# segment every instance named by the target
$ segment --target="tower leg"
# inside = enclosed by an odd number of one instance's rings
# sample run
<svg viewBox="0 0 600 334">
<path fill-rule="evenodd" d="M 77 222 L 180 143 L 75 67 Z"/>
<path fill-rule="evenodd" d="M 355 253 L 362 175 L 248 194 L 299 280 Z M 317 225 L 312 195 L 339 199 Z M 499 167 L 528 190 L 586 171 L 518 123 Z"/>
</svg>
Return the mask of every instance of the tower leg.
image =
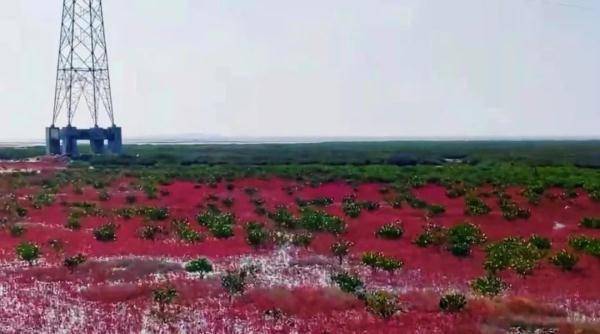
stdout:
<svg viewBox="0 0 600 334">
<path fill-rule="evenodd" d="M 122 153 L 122 128 L 118 127 L 113 127 L 108 129 L 110 133 L 109 132 L 108 141 L 108 148 L 111 153 L 119 155 Z"/>
<path fill-rule="evenodd" d="M 78 133 L 77 128 L 69 126 L 70 127 L 65 127 L 61 129 L 61 154 L 73 157 L 79 156 L 78 147 L 77 148 Z"/>
<path fill-rule="evenodd" d="M 60 155 L 61 153 L 60 140 L 60 129 L 56 127 L 52 126 L 53 127 L 47 127 L 46 130 L 46 153 L 49 155 Z"/>
<path fill-rule="evenodd" d="M 96 127 L 97 128 L 90 129 L 89 133 L 90 141 L 90 146 L 93 154 L 103 154 L 105 151 L 104 142 L 106 138 L 106 131 L 103 129 Z"/>
</svg>

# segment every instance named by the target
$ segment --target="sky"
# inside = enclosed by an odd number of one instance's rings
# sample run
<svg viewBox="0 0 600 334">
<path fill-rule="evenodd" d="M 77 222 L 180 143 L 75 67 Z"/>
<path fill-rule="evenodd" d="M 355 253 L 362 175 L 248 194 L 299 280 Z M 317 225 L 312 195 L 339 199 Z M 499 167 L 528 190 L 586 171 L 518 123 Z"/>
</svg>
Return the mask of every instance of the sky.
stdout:
<svg viewBox="0 0 600 334">
<path fill-rule="evenodd" d="M 126 138 L 199 134 L 232 137 L 388 137 L 449 138 L 504 137 L 517 138 L 600 137 L 600 2 L 591 0 L 251 0 L 103 0 L 116 122 L 122 127 Z M 45 127 L 51 123 L 62 0 L 0 0 L 0 113 L 3 124 L 0 141 L 42 139 Z M 74 125 L 87 128 L 92 124 L 87 113 L 79 112 Z"/>
</svg>

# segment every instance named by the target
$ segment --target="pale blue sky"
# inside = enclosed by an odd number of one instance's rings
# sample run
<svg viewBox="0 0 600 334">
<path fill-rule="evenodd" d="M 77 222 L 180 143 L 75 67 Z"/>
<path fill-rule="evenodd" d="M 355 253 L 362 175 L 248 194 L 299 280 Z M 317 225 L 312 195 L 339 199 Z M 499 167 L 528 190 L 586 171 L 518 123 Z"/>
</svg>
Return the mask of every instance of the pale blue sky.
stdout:
<svg viewBox="0 0 600 334">
<path fill-rule="evenodd" d="M 241 1 L 193 0 L 103 0 L 112 72 L 116 122 L 124 127 L 125 137 L 187 133 L 202 133 L 229 136 L 291 136 L 499 137 L 566 136 L 600 137 L 600 0 L 271 0 Z M 0 140 L 40 139 L 51 118 L 61 4 L 62 0 L 0 0 L 0 111 L 3 122 Z M 75 119 L 78 126 L 90 126 L 85 112 Z"/>
</svg>

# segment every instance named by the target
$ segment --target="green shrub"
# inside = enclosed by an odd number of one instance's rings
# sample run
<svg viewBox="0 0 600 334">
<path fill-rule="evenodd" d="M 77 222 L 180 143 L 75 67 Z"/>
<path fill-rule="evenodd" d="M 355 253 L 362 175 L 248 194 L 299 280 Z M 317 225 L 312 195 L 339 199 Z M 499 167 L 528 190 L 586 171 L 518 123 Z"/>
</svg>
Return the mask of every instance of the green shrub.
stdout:
<svg viewBox="0 0 600 334">
<path fill-rule="evenodd" d="M 49 206 L 53 204 L 55 200 L 55 195 L 50 190 L 44 189 L 41 191 L 33 197 L 32 202 L 34 208 L 39 209 L 40 209 L 45 206 Z"/>
<path fill-rule="evenodd" d="M 103 189 L 98 193 L 98 199 L 101 201 L 106 201 L 110 200 L 111 197 L 107 190 Z"/>
<path fill-rule="evenodd" d="M 544 195 L 545 189 L 544 185 L 540 183 L 536 183 L 528 186 L 522 191 L 522 194 L 528 201 L 531 204 L 538 205 L 541 200 L 543 193 Z"/>
<path fill-rule="evenodd" d="M 299 224 L 304 229 L 315 232 L 329 232 L 334 234 L 338 234 L 343 233 L 346 229 L 346 224 L 341 218 L 334 216 L 322 211 L 318 211 L 310 208 L 303 208 L 300 213 Z"/>
<path fill-rule="evenodd" d="M 348 196 L 343 199 L 342 203 L 342 207 L 343 211 L 348 217 L 353 218 L 358 218 L 360 215 L 362 210 L 362 206 L 356 201 L 354 197 Z"/>
<path fill-rule="evenodd" d="M 343 261 L 343 258 L 349 254 L 349 251 L 353 244 L 352 242 L 345 240 L 339 240 L 341 241 L 337 241 L 331 245 L 330 249 L 333 255 L 336 256 L 339 260 L 339 264 L 341 265 Z"/>
<path fill-rule="evenodd" d="M 481 244 L 486 241 L 486 237 L 479 227 L 473 224 L 469 223 L 462 223 L 454 226 L 448 229 L 448 237 L 447 242 L 451 245 L 462 244 L 470 246 L 474 245 Z"/>
<path fill-rule="evenodd" d="M 77 215 L 70 214 L 65 225 L 66 228 L 72 230 L 77 230 L 81 229 L 81 224 L 80 220 Z"/>
<path fill-rule="evenodd" d="M 263 224 L 253 222 L 249 222 L 245 227 L 246 233 L 247 235 L 246 240 L 248 244 L 254 247 L 260 247 L 264 245 L 268 242 L 269 234 L 267 230 L 265 229 Z"/>
<path fill-rule="evenodd" d="M 388 292 L 384 291 L 377 291 L 366 294 L 365 299 L 365 303 L 368 311 L 377 316 L 385 320 L 389 319 L 397 313 L 400 309 L 397 297 Z"/>
<path fill-rule="evenodd" d="M 232 237 L 234 235 L 233 226 L 235 223 L 235 216 L 231 213 L 222 213 L 217 210 L 211 210 L 209 209 L 202 213 L 197 216 L 197 221 L 202 225 L 208 228 L 211 233 L 217 238 L 223 239 Z"/>
<path fill-rule="evenodd" d="M 28 262 L 31 266 L 39 257 L 41 252 L 39 246 L 33 243 L 29 242 L 21 242 L 16 248 L 16 253 L 19 259 Z"/>
<path fill-rule="evenodd" d="M 142 209 L 142 215 L 149 220 L 154 221 L 163 221 L 169 218 L 169 210 L 166 208 L 147 207 Z"/>
<path fill-rule="evenodd" d="M 477 278 L 471 282 L 471 287 L 474 292 L 481 295 L 491 297 L 495 296 L 503 292 L 507 287 L 506 283 L 503 282 L 499 277 L 492 274 L 487 275 L 482 277 Z"/>
<path fill-rule="evenodd" d="M 159 226 L 158 226 L 151 224 L 146 224 L 139 230 L 139 235 L 142 239 L 147 240 L 156 240 L 157 236 L 162 233 L 164 233 L 163 229 Z"/>
<path fill-rule="evenodd" d="M 464 295 L 456 293 L 448 294 L 444 296 L 440 299 L 439 306 L 442 311 L 448 312 L 452 313 L 459 312 L 466 306 L 467 302 L 466 298 Z"/>
<path fill-rule="evenodd" d="M 581 220 L 580 225 L 583 227 L 593 229 L 600 229 L 600 218 L 596 217 L 586 217 Z"/>
<path fill-rule="evenodd" d="M 160 286 L 153 290 L 153 298 L 154 302 L 158 304 L 159 308 L 159 317 L 166 319 L 166 306 L 172 304 L 175 300 L 179 294 L 173 285 L 169 284 L 165 284 Z"/>
<path fill-rule="evenodd" d="M 297 221 L 289 210 L 282 206 L 276 208 L 274 213 L 269 214 L 269 218 L 273 220 L 278 227 L 290 229 L 294 229 L 297 225 Z"/>
<path fill-rule="evenodd" d="M 430 216 L 438 216 L 446 212 L 446 208 L 442 205 L 434 204 L 433 205 L 429 205 L 427 208 L 427 211 Z"/>
<path fill-rule="evenodd" d="M 115 241 L 116 239 L 116 235 L 117 225 L 111 222 L 112 223 L 107 223 L 95 229 L 94 228 L 93 234 L 96 240 L 99 241 L 104 242 L 108 242 Z"/>
<path fill-rule="evenodd" d="M 465 206 L 466 204 L 465 214 L 471 216 L 479 216 L 488 214 L 491 210 L 489 206 L 482 200 L 474 196 L 469 196 L 465 198 Z"/>
<path fill-rule="evenodd" d="M 407 196 L 406 199 L 407 203 L 413 208 L 418 209 L 425 209 L 429 206 L 427 202 L 421 199 L 419 199 L 411 195 L 409 196 Z"/>
<path fill-rule="evenodd" d="M 570 253 L 564 249 L 559 252 L 550 258 L 550 262 L 559 267 L 564 271 L 570 271 L 574 268 L 577 263 L 579 259 L 577 255 Z"/>
<path fill-rule="evenodd" d="M 453 184 L 453 185 L 449 186 L 446 192 L 446 196 L 450 198 L 458 198 L 464 196 L 467 192 L 463 184 Z"/>
<path fill-rule="evenodd" d="M 205 238 L 202 234 L 192 229 L 187 219 L 174 219 L 171 223 L 173 229 L 178 238 L 183 241 L 189 243 L 196 243 L 201 241 Z"/>
<path fill-rule="evenodd" d="M 246 187 L 245 189 L 244 187 L 244 192 L 249 196 L 253 196 L 258 193 L 258 189 L 254 187 Z"/>
<path fill-rule="evenodd" d="M 333 204 L 333 199 L 329 197 L 318 197 L 311 200 L 304 200 L 300 198 L 296 198 L 296 203 L 297 203 L 299 207 L 313 206 L 318 207 L 325 207 L 329 206 Z"/>
<path fill-rule="evenodd" d="M 85 255 L 81 254 L 79 254 L 74 256 L 65 258 L 63 264 L 69 271 L 73 272 L 77 267 L 86 262 L 87 259 Z"/>
<path fill-rule="evenodd" d="M 137 198 L 135 195 L 131 194 L 130 194 L 125 197 L 125 202 L 130 205 L 132 205 L 136 203 L 137 202 Z"/>
<path fill-rule="evenodd" d="M 582 251 L 592 256 L 600 257 L 600 238 L 595 238 L 584 236 L 571 236 L 569 240 L 570 246 L 579 251 Z"/>
<path fill-rule="evenodd" d="M 11 236 L 16 238 L 19 237 L 23 236 L 26 232 L 26 228 L 23 225 L 19 224 L 11 224 L 9 227 L 9 232 Z"/>
<path fill-rule="evenodd" d="M 244 293 L 247 284 L 246 280 L 248 274 L 246 270 L 238 270 L 234 271 L 228 270 L 226 274 L 221 278 L 221 284 L 223 288 L 227 291 L 230 296 L 230 300 L 234 295 L 240 295 Z"/>
<path fill-rule="evenodd" d="M 25 208 L 20 206 L 17 206 L 15 209 L 15 211 L 18 217 L 23 218 L 27 216 L 28 212 L 29 211 Z"/>
<path fill-rule="evenodd" d="M 365 288 L 364 284 L 357 275 L 351 274 L 347 272 L 341 272 L 331 276 L 331 280 L 343 291 L 350 294 L 363 294 Z"/>
<path fill-rule="evenodd" d="M 292 233 L 292 237 L 291 241 L 294 246 L 303 247 L 309 247 L 312 242 L 314 238 L 313 234 L 312 234 L 308 232 L 297 232 L 293 234 Z"/>
<path fill-rule="evenodd" d="M 569 239 L 569 245 L 575 249 L 581 251 L 586 250 L 584 249 L 588 248 L 591 243 L 592 239 L 591 238 L 586 236 L 581 235 L 579 236 L 571 236 Z"/>
<path fill-rule="evenodd" d="M 222 203 L 223 205 L 228 208 L 232 208 L 233 207 L 235 202 L 234 198 L 230 197 L 228 197 L 224 199 L 223 198 Z"/>
<path fill-rule="evenodd" d="M 380 204 L 378 202 L 370 201 L 364 201 L 359 203 L 362 208 L 365 209 L 370 212 L 378 210 L 380 208 Z"/>
<path fill-rule="evenodd" d="M 430 223 L 423 227 L 423 232 L 418 236 L 414 242 L 417 246 L 425 248 L 431 246 L 440 246 L 445 244 L 448 238 L 448 233 L 447 229 L 440 225 Z"/>
<path fill-rule="evenodd" d="M 540 250 L 550 250 L 552 246 L 551 242 L 548 238 L 537 235 L 533 235 L 529 238 L 528 243 Z"/>
<path fill-rule="evenodd" d="M 500 206 L 503 216 L 507 220 L 512 221 L 518 219 L 527 219 L 530 217 L 531 213 L 529 209 L 519 207 L 515 202 L 508 200 L 501 200 Z"/>
<path fill-rule="evenodd" d="M 204 277 L 204 275 L 213 271 L 213 267 L 209 260 L 205 258 L 201 258 L 188 262 L 185 267 L 186 271 L 192 273 L 197 273 Z"/>
<path fill-rule="evenodd" d="M 376 235 L 378 237 L 383 239 L 394 240 L 401 238 L 404 233 L 404 229 L 401 223 L 397 222 L 393 223 L 392 223 L 384 225 L 377 230 Z"/>
<path fill-rule="evenodd" d="M 382 269 L 391 273 L 392 273 L 398 269 L 402 268 L 404 264 L 403 261 L 390 257 L 386 256 L 380 252 L 365 252 L 362 256 L 362 263 L 374 269 Z"/>
<path fill-rule="evenodd" d="M 511 269 L 522 275 L 530 274 L 536 266 L 538 261 L 544 256 L 544 252 L 539 250 L 538 248 L 522 239 L 517 237 L 509 237 L 488 246 L 486 250 L 486 259 L 484 263 L 485 269 L 493 273 L 506 269 Z"/>
</svg>

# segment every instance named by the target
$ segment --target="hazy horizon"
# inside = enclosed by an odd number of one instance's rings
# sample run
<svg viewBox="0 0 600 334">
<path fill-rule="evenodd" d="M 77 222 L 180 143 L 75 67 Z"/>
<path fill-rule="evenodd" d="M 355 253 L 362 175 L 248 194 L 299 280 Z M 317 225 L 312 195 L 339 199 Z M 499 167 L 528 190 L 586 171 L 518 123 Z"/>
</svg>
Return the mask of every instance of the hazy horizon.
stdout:
<svg viewBox="0 0 600 334">
<path fill-rule="evenodd" d="M 495 138 L 585 139 L 600 138 L 600 6 L 590 0 L 459 0 L 453 1 L 381 0 L 377 1 L 349 0 L 286 2 L 271 0 L 247 2 L 188 0 L 104 0 L 104 4 L 116 121 L 124 129 L 125 140 L 146 137 L 174 137 L 179 133 L 227 138 L 442 138 L 450 139 Z M 5 126 L 0 134 L 0 142 L 42 139 L 51 117 L 62 1 L 21 0 L 0 2 L 0 60 L 0 110 Z M 86 112 L 79 112 L 75 126 L 90 126 Z"/>
</svg>

